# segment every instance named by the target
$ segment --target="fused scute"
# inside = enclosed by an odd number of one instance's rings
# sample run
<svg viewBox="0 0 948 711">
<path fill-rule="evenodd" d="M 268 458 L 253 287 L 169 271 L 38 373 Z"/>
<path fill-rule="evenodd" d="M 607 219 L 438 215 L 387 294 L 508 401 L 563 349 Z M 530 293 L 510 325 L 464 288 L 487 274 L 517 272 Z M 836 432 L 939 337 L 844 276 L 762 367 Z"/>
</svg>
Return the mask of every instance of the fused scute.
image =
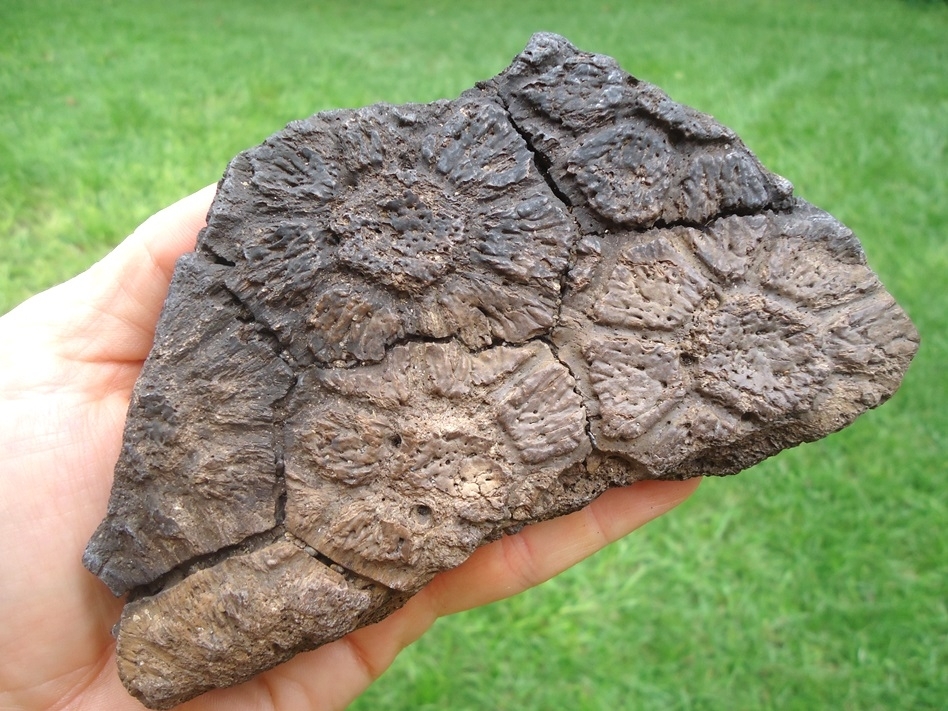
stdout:
<svg viewBox="0 0 948 711">
<path fill-rule="evenodd" d="M 499 99 L 489 92 L 473 92 L 454 102 L 443 101 L 409 108 L 378 105 L 350 112 L 332 112 L 291 124 L 234 165 L 251 174 L 248 180 L 223 180 L 221 185 L 243 195 L 226 198 L 228 206 L 248 199 L 259 207 L 272 201 L 277 218 L 212 218 L 200 237 L 200 248 L 234 263 L 226 278 L 228 288 L 261 324 L 271 330 L 296 361 L 323 365 L 377 362 L 391 346 L 404 337 L 459 337 L 468 347 L 481 348 L 497 340 L 520 344 L 551 328 L 560 294 L 560 277 L 577 236 L 577 228 L 536 167 L 532 152 L 509 119 Z"/>
<path fill-rule="evenodd" d="M 191 559 L 214 552 L 274 527 L 280 486 L 277 464 L 278 434 L 276 403 L 289 392 L 295 379 L 289 366 L 274 353 L 266 338 L 240 318 L 242 310 L 220 282 L 223 270 L 198 255 L 186 255 L 178 263 L 163 318 L 176 324 L 174 331 L 160 330 L 132 397 L 122 450 L 116 468 L 116 485 L 107 515 L 94 534 L 82 558 L 85 565 L 103 579 L 115 595 L 121 595 L 138 586 L 147 585 Z M 192 300 L 200 293 L 201 308 L 195 313 Z"/>
<path fill-rule="evenodd" d="M 743 277 L 748 268 L 751 256 L 755 254 L 760 240 L 767 234 L 769 225 L 766 215 L 755 215 L 750 217 L 734 216 L 718 220 L 703 229 L 685 228 L 688 241 L 696 256 L 719 278 L 729 282 L 737 281 Z"/>
<path fill-rule="evenodd" d="M 568 370 L 554 359 L 547 345 L 537 342 L 522 347 L 498 346 L 474 354 L 455 342 L 414 342 L 391 349 L 382 362 L 358 368 L 310 369 L 316 377 L 303 379 L 285 405 L 289 413 L 284 448 L 287 531 L 346 568 L 401 591 L 416 591 L 438 571 L 460 563 L 493 529 L 514 519 L 513 508 L 539 507 L 538 492 L 531 493 L 512 486 L 523 478 L 540 480 L 588 455 L 584 410 Z M 380 395 L 380 382 L 390 381 L 401 396 Z"/>
<path fill-rule="evenodd" d="M 557 362 L 547 362 L 528 374 L 514 380 L 496 393 L 499 420 L 526 460 L 532 463 L 538 463 L 573 453 L 588 444 L 585 433 L 586 418 L 581 399 L 574 389 L 574 382 L 566 367 Z"/>
<path fill-rule="evenodd" d="M 119 627 L 118 662 L 120 675 L 132 693 L 153 708 L 169 708 L 180 703 L 180 687 L 186 683 L 200 693 L 222 685 L 232 685 L 248 679 L 259 664 L 273 666 L 294 656 L 297 652 L 335 639 L 358 627 L 368 611 L 392 593 L 367 581 L 349 580 L 288 542 L 278 541 L 252 553 L 231 557 L 214 567 L 192 574 L 186 586 L 175 586 L 150 598 L 128 604 Z M 206 669 L 220 666 L 222 676 L 209 677 Z M 247 617 L 246 609 L 265 610 L 269 613 Z M 154 644 L 160 644 L 164 654 L 155 655 Z M 190 630 L 187 636 L 181 634 L 181 629 Z"/>
<path fill-rule="evenodd" d="M 389 614 L 440 573 L 464 562 L 478 546 L 532 523 L 578 510 L 608 488 L 638 481 L 733 473 L 790 446 L 824 436 L 893 395 L 918 345 L 916 330 L 869 269 L 857 238 L 830 215 L 792 196 L 790 182 L 766 170 L 731 130 L 624 72 L 613 59 L 579 51 L 562 37 L 540 33 L 504 72 L 451 101 L 330 111 L 293 123 L 228 165 L 195 251 L 179 260 L 151 352 L 133 392 L 108 513 L 87 547 L 83 562 L 117 594 L 130 593 L 117 630 L 119 671 L 128 689 L 151 708 L 167 708 L 216 686 L 227 686 Z"/>
<path fill-rule="evenodd" d="M 592 340 L 585 350 L 593 391 L 598 401 L 603 433 L 613 439 L 633 439 L 642 434 L 686 395 L 682 378 L 678 351 L 661 343 L 632 339 Z"/>
<path fill-rule="evenodd" d="M 846 302 L 858 299 L 877 288 L 878 281 L 866 265 L 845 263 L 834 259 L 830 255 L 818 260 L 812 257 L 812 249 L 808 249 L 803 237 L 782 237 L 771 242 L 766 260 L 762 266 L 762 282 L 767 288 L 795 301 L 816 309 L 836 307 Z"/>
<path fill-rule="evenodd" d="M 707 294 L 710 288 L 709 281 L 685 263 L 667 240 L 661 237 L 642 244 L 631 244 L 620 250 L 616 258 L 616 264 L 601 295 L 594 305 L 592 315 L 597 322 L 611 326 L 645 330 L 669 330 L 680 326 Z"/>
<path fill-rule="evenodd" d="M 708 116 L 674 102 L 658 88 L 629 76 L 610 58 L 582 52 L 555 35 L 540 35 L 531 43 L 532 51 L 523 53 L 493 81 L 514 122 L 549 167 L 549 176 L 577 211 L 578 218 L 602 229 L 619 227 L 639 229 L 683 221 L 700 224 L 722 213 L 756 211 L 786 204 L 793 188 L 788 181 L 767 171 L 734 133 Z"/>
<path fill-rule="evenodd" d="M 782 416 L 808 406 L 817 395 L 819 387 L 830 373 L 830 363 L 822 353 L 820 331 L 808 324 L 802 314 L 762 298 L 752 296 L 729 300 L 715 313 L 707 315 L 697 327 L 704 330 L 696 337 L 705 342 L 708 352 L 701 360 L 696 386 L 700 391 L 743 414 L 764 419 Z"/>
</svg>

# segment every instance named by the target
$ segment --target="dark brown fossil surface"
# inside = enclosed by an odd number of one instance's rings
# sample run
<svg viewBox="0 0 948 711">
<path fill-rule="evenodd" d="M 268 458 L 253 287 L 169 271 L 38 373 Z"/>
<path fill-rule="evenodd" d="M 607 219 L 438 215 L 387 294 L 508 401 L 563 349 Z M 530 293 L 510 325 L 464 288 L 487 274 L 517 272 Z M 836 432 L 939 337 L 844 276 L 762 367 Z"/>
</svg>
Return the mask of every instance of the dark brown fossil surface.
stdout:
<svg viewBox="0 0 948 711">
<path fill-rule="evenodd" d="M 117 594 L 131 593 L 117 630 L 119 670 L 128 690 L 152 708 L 167 708 L 212 688 L 230 685 L 389 614 L 435 575 L 464 561 L 475 548 L 523 525 L 576 510 L 609 488 L 648 478 L 669 479 L 735 473 L 785 448 L 832 433 L 892 395 L 918 346 L 915 328 L 868 267 L 857 238 L 833 217 L 793 196 L 790 182 L 767 171 L 731 130 L 625 73 L 608 57 L 580 52 L 561 37 L 539 33 L 504 72 L 451 101 L 326 112 L 295 123 L 231 161 L 194 252 L 180 259 L 149 357 L 134 391 L 107 516 L 89 543 L 83 562 Z"/>
</svg>

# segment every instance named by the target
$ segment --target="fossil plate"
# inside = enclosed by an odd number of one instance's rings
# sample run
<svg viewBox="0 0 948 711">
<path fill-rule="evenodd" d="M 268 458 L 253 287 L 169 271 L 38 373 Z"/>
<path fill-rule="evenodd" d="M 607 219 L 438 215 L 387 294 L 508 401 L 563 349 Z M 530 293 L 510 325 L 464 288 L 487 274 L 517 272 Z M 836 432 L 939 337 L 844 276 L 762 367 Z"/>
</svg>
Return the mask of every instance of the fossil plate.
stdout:
<svg viewBox="0 0 948 711">
<path fill-rule="evenodd" d="M 325 112 L 291 125 L 230 162 L 195 250 L 179 260 L 151 351 L 134 390 L 107 516 L 90 541 L 83 562 L 118 595 L 130 593 L 117 630 L 119 671 L 129 691 L 153 709 L 167 708 L 212 688 L 231 685 L 391 613 L 439 572 L 460 564 L 480 545 L 532 522 L 575 511 L 609 488 L 637 481 L 735 473 L 785 448 L 832 433 L 893 395 L 919 342 L 910 321 L 870 270 L 856 237 L 833 217 L 795 197 L 788 181 L 766 170 L 731 130 L 627 74 L 609 57 L 580 52 L 561 37 L 539 33 L 505 71 L 452 101 Z"/>
</svg>

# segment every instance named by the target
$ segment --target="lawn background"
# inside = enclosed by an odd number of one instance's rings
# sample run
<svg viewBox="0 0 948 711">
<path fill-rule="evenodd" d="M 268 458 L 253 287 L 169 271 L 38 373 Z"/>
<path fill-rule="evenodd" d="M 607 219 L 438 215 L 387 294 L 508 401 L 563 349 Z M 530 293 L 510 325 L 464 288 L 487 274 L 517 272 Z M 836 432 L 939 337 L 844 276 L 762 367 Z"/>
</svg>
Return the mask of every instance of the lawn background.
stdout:
<svg viewBox="0 0 948 711">
<path fill-rule="evenodd" d="M 562 2 L 558 0 L 455 2 L 68 2 L 0 0 L 0 314 L 35 292 L 85 269 L 153 211 L 219 178 L 230 157 L 293 120 L 320 109 L 448 98 L 503 69 L 536 29 L 561 32 L 582 48 L 615 56 L 626 69 L 733 127 L 768 167 L 794 181 L 798 194 L 831 212 L 856 231 L 881 279 L 915 320 L 924 343 L 902 389 L 889 403 L 828 440 L 783 453 L 735 479 L 707 481 L 682 508 L 536 590 L 486 608 L 442 620 L 354 705 L 354 709 L 942 709 L 948 699 L 948 508 L 945 495 L 948 274 L 948 3 L 892 0 L 768 2 Z"/>
</svg>

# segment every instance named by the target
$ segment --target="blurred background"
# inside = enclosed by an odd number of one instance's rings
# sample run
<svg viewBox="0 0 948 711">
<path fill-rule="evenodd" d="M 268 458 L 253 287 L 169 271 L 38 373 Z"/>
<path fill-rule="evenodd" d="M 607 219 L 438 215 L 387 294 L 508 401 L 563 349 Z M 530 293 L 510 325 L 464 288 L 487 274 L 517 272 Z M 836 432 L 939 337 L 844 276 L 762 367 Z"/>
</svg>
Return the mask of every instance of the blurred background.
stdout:
<svg viewBox="0 0 948 711">
<path fill-rule="evenodd" d="M 356 709 L 943 709 L 948 701 L 948 504 L 945 492 L 948 380 L 948 3 L 901 0 L 590 2 L 547 0 L 456 2 L 257 2 L 245 1 L 73 2 L 2 0 L 0 4 L 0 312 L 89 266 L 156 210 L 219 178 L 230 158 L 290 122 L 322 109 L 449 98 L 504 69 L 536 30 L 558 31 L 582 49 L 614 56 L 625 69 L 734 128 L 767 167 L 791 179 L 799 195 L 837 216 L 860 236 L 872 265 L 922 333 L 922 346 L 903 387 L 890 402 L 829 439 L 785 452 L 738 477 L 706 481 L 685 506 L 539 588 L 500 604 L 441 620 L 352 707 Z"/>
</svg>

